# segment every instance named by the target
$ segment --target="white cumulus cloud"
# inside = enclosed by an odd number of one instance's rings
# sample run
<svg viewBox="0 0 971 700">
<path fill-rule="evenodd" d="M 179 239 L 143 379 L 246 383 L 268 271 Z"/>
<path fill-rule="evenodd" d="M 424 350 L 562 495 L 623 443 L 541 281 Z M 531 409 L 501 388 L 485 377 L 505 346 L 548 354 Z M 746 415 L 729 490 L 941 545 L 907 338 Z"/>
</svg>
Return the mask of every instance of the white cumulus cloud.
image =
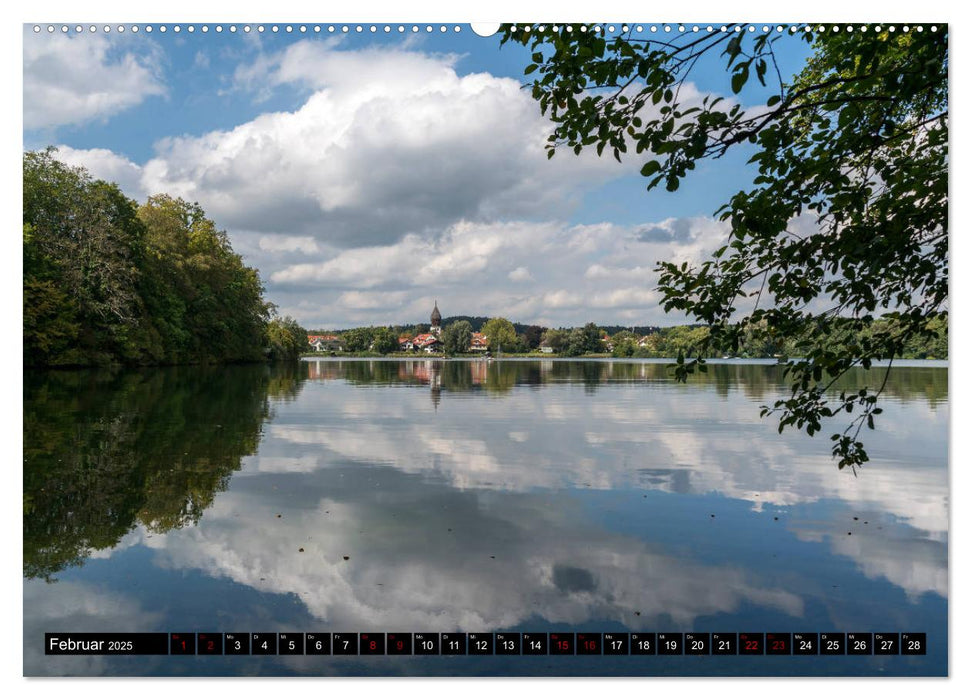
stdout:
<svg viewBox="0 0 971 700">
<path fill-rule="evenodd" d="M 294 111 L 265 113 L 232 129 L 164 139 L 156 145 L 158 155 L 145 165 L 142 182 L 147 190 L 168 192 L 199 203 L 224 226 L 264 233 L 307 236 L 344 248 L 398 241 L 406 235 L 439 230 L 458 221 L 547 216 L 573 208 L 577 194 L 627 172 L 622 166 L 592 154 L 549 161 L 543 148 L 550 126 L 518 81 L 482 73 L 460 76 L 455 69 L 456 56 L 387 49 L 335 51 L 325 42 L 303 40 L 236 73 L 273 84 L 296 83 L 311 91 L 304 104 Z"/>
<path fill-rule="evenodd" d="M 140 36 L 136 45 L 124 39 L 109 38 L 101 34 L 76 36 L 33 32 L 28 30 L 24 32 L 23 75 L 23 112 L 25 129 L 38 129 L 80 124 L 108 117 L 138 104 L 148 97 L 166 94 L 152 41 Z"/>
<path fill-rule="evenodd" d="M 121 189 L 126 195 L 139 201 L 143 201 L 146 195 L 141 183 L 141 167 L 125 157 L 107 149 L 76 149 L 62 144 L 57 147 L 56 158 L 69 165 L 84 167 L 95 178 L 117 183 Z"/>
</svg>

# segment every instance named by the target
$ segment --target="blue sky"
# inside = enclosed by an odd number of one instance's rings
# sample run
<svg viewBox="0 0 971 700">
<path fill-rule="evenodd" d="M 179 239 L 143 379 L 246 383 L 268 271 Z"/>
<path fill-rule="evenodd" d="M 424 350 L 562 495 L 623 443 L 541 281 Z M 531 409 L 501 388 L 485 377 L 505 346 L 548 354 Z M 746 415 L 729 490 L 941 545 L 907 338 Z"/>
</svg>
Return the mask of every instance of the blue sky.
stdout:
<svg viewBox="0 0 971 700">
<path fill-rule="evenodd" d="M 636 325 L 680 323 L 659 308 L 653 269 L 658 259 L 698 260 L 723 243 L 727 229 L 711 213 L 753 177 L 745 149 L 700 165 L 676 193 L 646 191 L 636 155 L 618 166 L 612 158 L 562 152 L 548 162 L 542 144 L 550 128 L 527 91 L 518 86 L 530 53 L 523 48 L 474 35 L 470 27 L 398 32 L 397 26 L 345 33 L 307 25 L 262 32 L 195 24 L 195 30 L 139 26 L 139 32 L 68 31 L 24 30 L 24 148 L 58 145 L 63 159 L 119 184 L 135 200 L 162 191 L 200 203 L 250 264 L 260 269 L 269 299 L 310 329 L 425 321 L 435 299 L 445 315 L 501 315 L 519 321 L 555 326 L 587 323 Z M 722 62 L 698 63 L 686 92 L 730 95 Z M 807 42 L 783 35 L 777 45 L 783 77 L 793 74 L 808 54 Z M 759 106 L 770 93 L 753 87 L 736 98 L 745 106 Z"/>
</svg>

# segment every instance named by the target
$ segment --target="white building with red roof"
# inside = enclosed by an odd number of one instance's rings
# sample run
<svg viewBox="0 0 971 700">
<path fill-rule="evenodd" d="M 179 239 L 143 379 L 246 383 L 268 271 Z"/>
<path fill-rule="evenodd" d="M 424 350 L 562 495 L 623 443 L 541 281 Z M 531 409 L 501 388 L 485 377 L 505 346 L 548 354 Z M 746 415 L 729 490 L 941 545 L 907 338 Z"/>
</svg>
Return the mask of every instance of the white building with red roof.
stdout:
<svg viewBox="0 0 971 700">
<path fill-rule="evenodd" d="M 316 352 L 329 351 L 342 351 L 342 344 L 340 338 L 336 335 L 308 335 L 308 342 Z"/>
<path fill-rule="evenodd" d="M 480 332 L 474 332 L 473 331 L 469 349 L 472 352 L 484 352 L 488 351 L 488 337 Z"/>
<path fill-rule="evenodd" d="M 435 335 L 430 333 L 417 335 L 411 342 L 412 342 L 413 349 L 430 353 L 436 352 L 440 350 L 442 346 L 441 340 Z"/>
</svg>

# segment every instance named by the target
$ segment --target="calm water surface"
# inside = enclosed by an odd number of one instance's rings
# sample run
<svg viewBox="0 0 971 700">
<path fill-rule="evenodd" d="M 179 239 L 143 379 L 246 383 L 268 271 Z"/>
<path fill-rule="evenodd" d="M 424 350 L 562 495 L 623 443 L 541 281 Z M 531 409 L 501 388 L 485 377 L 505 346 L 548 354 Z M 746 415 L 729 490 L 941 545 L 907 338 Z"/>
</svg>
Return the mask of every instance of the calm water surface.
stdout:
<svg viewBox="0 0 971 700">
<path fill-rule="evenodd" d="M 314 359 L 292 368 L 175 368 L 111 374 L 97 371 L 24 373 L 24 672 L 29 675 L 411 674 L 416 675 L 941 675 L 947 673 L 948 407 L 946 363 L 919 363 L 892 371 L 876 432 L 866 435 L 871 461 L 856 475 L 836 469 L 828 438 L 778 431 L 758 411 L 786 391 L 779 367 L 747 362 L 719 363 L 685 385 L 673 382 L 664 363 L 607 361 L 360 361 Z M 57 631 L 332 631 L 336 632 L 553 631 L 928 632 L 927 657 L 44 657 L 43 633 Z M 850 378 L 878 385 L 877 371 Z"/>
</svg>

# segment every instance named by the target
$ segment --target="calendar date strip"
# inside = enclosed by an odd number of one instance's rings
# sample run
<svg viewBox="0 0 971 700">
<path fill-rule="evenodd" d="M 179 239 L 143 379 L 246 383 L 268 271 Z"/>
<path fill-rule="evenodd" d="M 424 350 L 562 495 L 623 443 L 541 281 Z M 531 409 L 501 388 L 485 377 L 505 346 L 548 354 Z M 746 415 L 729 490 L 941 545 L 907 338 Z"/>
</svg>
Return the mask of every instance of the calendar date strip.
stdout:
<svg viewBox="0 0 971 700">
<path fill-rule="evenodd" d="M 387 656 L 404 655 L 427 656 L 561 655 L 576 656 L 701 656 L 736 655 L 740 656 L 897 655 L 927 655 L 927 634 L 922 632 L 844 633 L 786 633 L 606 632 L 386 633 L 300 632 L 218 633 L 189 632 L 185 633 L 45 633 L 45 655 L 208 655 L 231 656 L 274 655 Z"/>
</svg>

